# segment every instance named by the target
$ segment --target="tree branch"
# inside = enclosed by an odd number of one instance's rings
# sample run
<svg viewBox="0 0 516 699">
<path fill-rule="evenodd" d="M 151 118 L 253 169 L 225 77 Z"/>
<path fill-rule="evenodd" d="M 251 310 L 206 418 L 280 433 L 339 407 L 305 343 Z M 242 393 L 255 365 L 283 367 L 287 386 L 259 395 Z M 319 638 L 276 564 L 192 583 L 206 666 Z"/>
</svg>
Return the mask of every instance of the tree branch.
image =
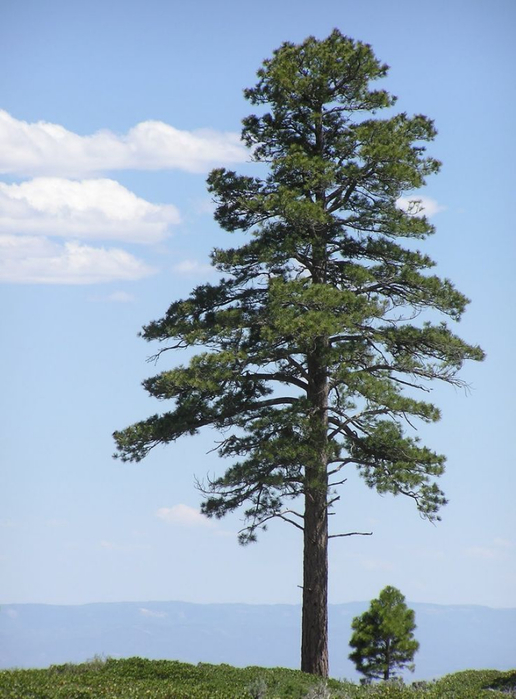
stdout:
<svg viewBox="0 0 516 699">
<path fill-rule="evenodd" d="M 347 533 L 330 535 L 328 537 L 329 539 L 334 538 L 346 537 L 358 535 L 356 536 L 372 536 L 374 532 L 351 532 Z"/>
<path fill-rule="evenodd" d="M 298 529 L 304 532 L 304 527 L 296 522 L 285 516 L 285 515 L 290 514 L 294 515 L 304 520 L 304 517 L 300 514 L 292 510 L 284 510 L 286 511 L 274 513 L 262 518 L 258 518 L 254 520 L 252 524 L 247 527 L 245 527 L 237 532 L 240 534 L 247 531 L 253 530 L 264 525 L 266 522 L 276 518 L 278 518 L 292 525 Z"/>
<path fill-rule="evenodd" d="M 266 373 L 250 372 L 244 375 L 252 379 L 262 380 L 269 381 L 276 381 L 289 384 L 294 385 L 300 388 L 305 391 L 309 388 L 306 382 L 296 378 L 288 375 L 281 372 L 274 372 L 270 374 Z"/>
</svg>

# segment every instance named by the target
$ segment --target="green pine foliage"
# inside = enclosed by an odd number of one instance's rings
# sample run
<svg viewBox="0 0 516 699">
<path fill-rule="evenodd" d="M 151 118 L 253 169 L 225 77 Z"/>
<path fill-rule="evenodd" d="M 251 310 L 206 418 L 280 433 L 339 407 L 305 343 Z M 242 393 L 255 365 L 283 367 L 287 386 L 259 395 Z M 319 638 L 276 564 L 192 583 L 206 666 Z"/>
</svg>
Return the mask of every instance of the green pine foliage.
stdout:
<svg viewBox="0 0 516 699">
<path fill-rule="evenodd" d="M 388 586 L 381 591 L 379 598 L 372 601 L 368 610 L 353 620 L 352 625 L 353 633 L 349 644 L 354 650 L 349 656 L 359 672 L 369 679 L 379 679 L 388 680 L 396 675 L 396 670 L 406 668 L 414 671 L 413 658 L 420 645 L 414 638 L 415 622 L 415 613 L 406 606 L 404 597 L 398 589 Z"/>
<path fill-rule="evenodd" d="M 221 442 L 220 455 L 238 460 L 223 477 L 209 484 L 204 513 L 219 516 L 249 503 L 245 543 L 267 519 L 280 513 L 284 502 L 305 492 L 305 467 L 320 454 L 313 430 L 314 398 L 310 391 L 316 359 L 323 369 L 328 393 L 324 419 L 326 461 L 334 473 L 355 463 L 370 488 L 412 496 L 424 517 L 435 520 L 445 499 L 434 480 L 444 471 L 444 459 L 405 434 L 411 418 L 433 423 L 441 417 L 437 407 L 402 391 L 405 387 L 426 389 L 432 379 L 458 384 L 457 372 L 466 359 L 482 360 L 482 350 L 459 339 L 445 322 L 414 324 L 424 311 L 437 311 L 458 321 L 468 301 L 447 281 L 425 273 L 435 263 L 411 245 L 435 232 L 428 219 L 397 207 L 399 197 L 424 185 L 426 176 L 439 170 L 439 162 L 425 154 L 424 143 L 435 138 L 434 124 L 424 116 L 364 117 L 395 104 L 396 99 L 383 90 L 370 90 L 370 83 L 385 76 L 388 68 L 376 59 L 370 47 L 334 32 L 324 42 L 309 38 L 300 47 L 286 43 L 260 68 L 258 85 L 244 93 L 253 105 L 268 105 L 272 111 L 244 119 L 243 138 L 256 162 L 267 163 L 270 175 L 260 180 L 222 169 L 212 171 L 207 184 L 217 203 L 216 219 L 225 230 L 247 230 L 251 240 L 237 249 L 214 250 L 211 261 L 225 276 L 219 283 L 198 286 L 187 300 L 174 301 L 163 318 L 144 327 L 142 337 L 176 349 L 199 348 L 199 353 L 186 365 L 177 366 L 143 382 L 151 396 L 172 401 L 173 409 L 114 433 L 120 458 L 141 461 L 151 449 L 208 426 L 235 431 Z"/>
<path fill-rule="evenodd" d="M 140 462 L 152 449 L 209 426 L 220 430 L 219 454 L 231 462 L 225 473 L 202 484 L 204 514 L 215 517 L 243 508 L 245 523 L 239 541 L 250 543 L 272 518 L 284 519 L 305 532 L 304 610 L 324 608 L 327 589 L 328 512 L 338 499 L 336 488 L 345 482 L 348 470 L 356 467 L 370 489 L 411 498 L 424 519 L 435 521 L 446 498 L 437 483 L 445 468 L 445 457 L 424 446 L 411 431 L 416 422 L 431 423 L 440 419 L 439 409 L 424 398 L 435 381 L 461 386 L 458 374 L 465 360 L 482 360 L 483 350 L 460 339 L 453 330 L 469 302 L 450 282 L 430 273 L 434 263 L 420 248 L 435 229 L 420 209 L 415 192 L 441 165 L 424 150 L 437 134 L 431 119 L 394 112 L 396 98 L 374 84 L 387 75 L 388 67 L 377 59 L 369 45 L 348 38 L 335 29 L 325 41 L 310 37 L 299 45 L 284 43 L 258 72 L 258 83 L 244 94 L 257 111 L 243 120 L 242 138 L 257 165 L 257 176 L 240 175 L 224 168 L 212 171 L 207 186 L 216 203 L 215 219 L 226 232 L 244 231 L 248 240 L 239 247 L 213 250 L 212 263 L 222 276 L 217 283 L 197 286 L 187 299 L 172 302 L 164 317 L 143 327 L 143 339 L 162 344 L 155 357 L 168 350 L 197 350 L 190 362 L 170 367 L 142 384 L 151 396 L 168 402 L 169 408 L 114 434 L 120 459 Z M 315 639 L 326 636 L 327 617 L 319 613 L 306 627 L 319 626 Z M 409 208 L 399 206 L 401 196 L 414 199 Z M 312 671 L 327 675 L 327 660 Z"/>
</svg>

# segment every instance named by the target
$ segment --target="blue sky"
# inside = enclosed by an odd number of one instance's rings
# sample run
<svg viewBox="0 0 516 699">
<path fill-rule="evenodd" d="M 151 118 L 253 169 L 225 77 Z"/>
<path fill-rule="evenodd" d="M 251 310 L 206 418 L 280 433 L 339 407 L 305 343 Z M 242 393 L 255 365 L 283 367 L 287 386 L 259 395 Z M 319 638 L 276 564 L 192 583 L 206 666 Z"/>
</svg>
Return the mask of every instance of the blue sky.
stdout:
<svg viewBox="0 0 516 699">
<path fill-rule="evenodd" d="M 235 242 L 214 223 L 204 180 L 213 166 L 253 172 L 239 140 L 240 120 L 251 111 L 241 92 L 254 84 L 256 69 L 284 41 L 301 41 L 310 34 L 324 39 L 335 26 L 349 36 L 372 44 L 377 56 L 392 67 L 384 85 L 399 97 L 398 109 L 434 118 L 439 134 L 430 151 L 445 164 L 423 192 L 438 233 L 424 247 L 438 262 L 438 273 L 451 279 L 473 301 L 457 332 L 486 349 L 487 361 L 464 369 L 469 392 L 437 386 L 433 397 L 444 413 L 441 423 L 420 431 L 427 444 L 448 456 L 448 470 L 441 482 L 450 500 L 437 527 L 420 519 L 410 501 L 375 495 L 351 473 L 332 523 L 333 531 L 374 530 L 374 536 L 332 540 L 330 554 L 330 602 L 371 599 L 388 583 L 399 587 L 410 601 L 516 607 L 516 545 L 514 448 L 514 273 L 515 43 L 516 5 L 510 0 L 396 1 L 294 0 L 166 2 L 162 0 L 73 3 L 56 1 L 0 0 L 0 298 L 3 333 L 1 347 L 0 602 L 78 603 L 131 600 L 181 600 L 197 602 L 299 603 L 301 579 L 301 544 L 297 531 L 279 522 L 250 547 L 237 546 L 238 515 L 215 523 L 200 517 L 194 479 L 225 467 L 210 451 L 215 435 L 209 432 L 155 452 L 139 465 L 113 461 L 112 432 L 161 409 L 144 392 L 139 383 L 157 369 L 145 361 L 154 350 L 136 336 L 143 323 L 160 317 L 171 301 L 186 296 L 194 285 L 215 278 L 207 263 L 211 247 Z M 175 359 L 166 355 L 160 369 Z"/>
</svg>

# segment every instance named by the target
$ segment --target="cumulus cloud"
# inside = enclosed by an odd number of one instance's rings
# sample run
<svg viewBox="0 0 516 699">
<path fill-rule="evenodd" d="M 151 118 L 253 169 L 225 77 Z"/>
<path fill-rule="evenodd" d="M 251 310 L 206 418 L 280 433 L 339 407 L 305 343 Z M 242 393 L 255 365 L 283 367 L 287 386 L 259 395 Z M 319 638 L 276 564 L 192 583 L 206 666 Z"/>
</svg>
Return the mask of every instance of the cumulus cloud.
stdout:
<svg viewBox="0 0 516 699">
<path fill-rule="evenodd" d="M 25 176 L 52 175 L 71 177 L 80 177 L 109 170 L 132 169 L 152 170 L 177 169 L 198 173 L 205 172 L 214 166 L 247 160 L 248 154 L 242 145 L 238 134 L 205 129 L 190 131 L 180 130 L 164 122 L 151 120 L 139 123 L 122 136 L 107 130 L 98 131 L 91 135 L 82 136 L 68 130 L 61 125 L 42 121 L 30 123 L 16 119 L 4 110 L 0 110 L 0 173 Z"/>
<path fill-rule="evenodd" d="M 54 177 L 41 177 L 18 184 L 0 183 L 0 281 L 13 283 L 54 284 L 87 284 L 140 279 L 154 273 L 154 269 L 119 247 L 101 247 L 84 244 L 80 241 L 115 241 L 119 243 L 154 244 L 166 238 L 171 227 L 181 221 L 175 206 L 153 204 L 137 196 L 112 179 L 94 179 L 78 181 Z M 113 300 L 129 300 L 127 295 Z"/>
<path fill-rule="evenodd" d="M 59 244 L 41 236 L 0 235 L 0 281 L 14 283 L 45 284 L 92 284 L 105 282 L 140 279 L 154 273 L 153 269 L 129 253 L 119 248 L 97 248 L 74 242 Z"/>
<path fill-rule="evenodd" d="M 126 242 L 147 243 L 158 242 L 165 237 L 170 226 L 180 222 L 179 211 L 172 205 L 156 205 L 138 197 L 113 179 L 97 179 L 78 181 L 54 177 L 42 177 L 18 184 L 0 183 L 0 233 L 41 235 L 83 239 L 122 240 Z"/>
<path fill-rule="evenodd" d="M 216 525 L 211 520 L 194 508 L 183 504 L 179 504 L 170 508 L 162 507 L 156 512 L 156 516 L 166 522 L 169 523 L 187 527 L 207 527 L 211 528 Z"/>
<path fill-rule="evenodd" d="M 425 196 L 415 196 L 413 197 L 400 197 L 396 203 L 399 208 L 415 216 L 425 216 L 429 218 L 442 211 L 446 208 L 433 199 Z"/>
</svg>

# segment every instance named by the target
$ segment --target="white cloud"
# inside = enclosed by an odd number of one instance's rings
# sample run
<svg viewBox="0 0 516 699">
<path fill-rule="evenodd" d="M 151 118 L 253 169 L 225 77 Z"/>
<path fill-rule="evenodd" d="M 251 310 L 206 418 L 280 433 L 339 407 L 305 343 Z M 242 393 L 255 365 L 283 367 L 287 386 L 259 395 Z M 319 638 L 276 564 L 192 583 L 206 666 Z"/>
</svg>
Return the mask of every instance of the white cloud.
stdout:
<svg viewBox="0 0 516 699">
<path fill-rule="evenodd" d="M 214 165 L 226 162 L 241 162 L 249 158 L 248 153 L 241 144 L 239 135 L 232 133 L 221 133 L 211 129 L 202 129 L 190 132 L 179 130 L 161 121 L 147 121 L 138 124 L 129 131 L 125 140 L 130 149 L 133 161 L 139 168 L 156 170 L 174 168 L 194 172 L 203 172 Z"/>
<path fill-rule="evenodd" d="M 180 222 L 180 215 L 174 206 L 153 204 L 138 197 L 114 180 L 106 179 L 76 181 L 54 177 L 43 177 L 18 184 L 0 183 L 0 281 L 13 283 L 88 284 L 127 280 L 137 280 L 156 271 L 126 251 L 116 247 L 107 248 L 80 244 L 79 240 L 111 240 L 121 243 L 157 243 L 166 237 L 171 226 Z M 131 297 L 120 294 L 111 298 L 117 301 L 128 301 Z M 67 242 L 57 241 L 67 237 Z"/>
<path fill-rule="evenodd" d="M 25 176 L 50 175 L 77 177 L 109 170 L 130 169 L 156 170 L 167 169 L 179 169 L 191 172 L 205 172 L 214 166 L 243 161 L 249 157 L 241 142 L 238 134 L 204 129 L 192 131 L 183 131 L 161 121 L 147 121 L 139 123 L 122 136 L 104 129 L 86 137 L 67 130 L 61 125 L 45 122 L 30 123 L 16 119 L 4 110 L 0 110 L 0 173 Z"/>
<path fill-rule="evenodd" d="M 39 284 L 91 284 L 125 280 L 136 280 L 154 273 L 153 269 L 127 252 L 117 248 L 95 248 L 75 242 L 67 242 L 63 245 L 51 241 L 41 236 L 28 236 L 0 235 L 0 282 Z"/>
<path fill-rule="evenodd" d="M 416 216 L 425 216 L 429 218 L 446 209 L 435 200 L 431 198 L 423 196 L 415 196 L 413 197 L 400 197 L 396 203 L 399 208 Z"/>
<path fill-rule="evenodd" d="M 207 527 L 211 528 L 216 525 L 211 520 L 194 508 L 183 504 L 179 504 L 170 508 L 162 507 L 156 513 L 157 517 L 168 523 L 189 527 Z"/>
<path fill-rule="evenodd" d="M 42 177 L 19 184 L 0 183 L 0 233 L 57 236 L 71 238 L 113 240 L 141 243 L 154 243 L 163 239 L 171 225 L 180 223 L 179 211 L 173 205 L 156 205 L 141 199 L 114 180 L 100 179 L 77 181 L 53 177 Z"/>
</svg>

